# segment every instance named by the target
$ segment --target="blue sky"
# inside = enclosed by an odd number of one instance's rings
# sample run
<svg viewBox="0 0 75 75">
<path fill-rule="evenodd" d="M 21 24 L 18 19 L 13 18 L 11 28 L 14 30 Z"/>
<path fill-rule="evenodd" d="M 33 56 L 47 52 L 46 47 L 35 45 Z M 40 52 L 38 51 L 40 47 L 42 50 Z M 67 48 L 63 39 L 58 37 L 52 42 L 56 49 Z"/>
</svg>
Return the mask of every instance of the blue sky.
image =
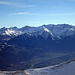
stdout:
<svg viewBox="0 0 75 75">
<path fill-rule="evenodd" d="M 0 0 L 0 28 L 3 27 L 14 27 L 12 26 L 22 27 L 26 25 L 33 26 L 39 26 L 45 24 L 61 24 L 66 23 L 71 25 L 75 25 L 75 0 Z"/>
</svg>

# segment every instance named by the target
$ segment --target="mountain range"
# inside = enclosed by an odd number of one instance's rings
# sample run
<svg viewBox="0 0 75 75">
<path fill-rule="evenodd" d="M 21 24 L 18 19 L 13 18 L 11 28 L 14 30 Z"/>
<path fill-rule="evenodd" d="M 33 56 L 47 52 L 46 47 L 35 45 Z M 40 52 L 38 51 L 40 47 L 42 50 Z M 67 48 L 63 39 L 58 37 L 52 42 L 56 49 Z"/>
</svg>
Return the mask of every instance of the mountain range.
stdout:
<svg viewBox="0 0 75 75">
<path fill-rule="evenodd" d="M 4 27 L 0 29 L 0 35 L 4 35 L 2 36 L 6 35 L 11 37 L 12 36 L 16 36 L 21 35 L 25 33 L 30 34 L 28 35 L 33 35 L 37 36 L 40 35 L 44 37 L 45 38 L 51 35 L 53 37 L 57 37 L 59 39 L 63 38 L 67 36 L 75 34 L 75 27 L 71 25 L 65 24 L 59 24 L 57 25 L 51 24 L 47 25 L 43 25 L 38 27 L 36 27 L 25 26 L 21 28 L 14 27 L 6 28 Z"/>
<path fill-rule="evenodd" d="M 38 68 L 45 67 L 58 64 L 63 62 L 66 61 L 71 60 L 75 58 L 75 26 L 74 26 L 67 24 L 59 24 L 57 25 L 51 24 L 47 25 L 43 25 L 38 27 L 36 27 L 25 26 L 21 28 L 14 27 L 6 28 L 4 27 L 0 29 L 0 62 L 1 60 L 0 65 L 0 70 L 23 70 L 33 68 Z"/>
</svg>

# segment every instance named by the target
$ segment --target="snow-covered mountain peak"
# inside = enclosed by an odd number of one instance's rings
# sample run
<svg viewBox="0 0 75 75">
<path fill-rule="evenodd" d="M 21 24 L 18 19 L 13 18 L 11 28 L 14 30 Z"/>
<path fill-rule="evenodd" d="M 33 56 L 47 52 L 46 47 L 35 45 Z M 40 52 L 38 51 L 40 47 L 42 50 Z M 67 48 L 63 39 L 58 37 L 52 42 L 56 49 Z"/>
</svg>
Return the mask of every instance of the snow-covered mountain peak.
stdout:
<svg viewBox="0 0 75 75">
<path fill-rule="evenodd" d="M 50 35 L 54 37 L 64 38 L 64 37 L 75 34 L 75 26 L 72 26 L 68 24 L 60 24 L 56 25 L 52 24 L 47 24 L 49 25 L 44 25 L 37 27 L 25 26 L 21 28 L 14 27 L 8 28 L 3 27 L 3 28 L 0 29 L 0 34 L 5 34 L 10 36 L 11 35 L 16 35 L 14 36 L 20 35 L 26 33 L 30 33 L 32 35 L 37 35 L 35 36 L 40 35 L 41 35 L 45 37 L 48 37 Z"/>
<path fill-rule="evenodd" d="M 64 37 L 75 34 L 75 27 L 67 24 L 60 24 L 56 25 L 45 25 L 45 27 L 46 27 L 56 36 L 58 36 L 62 38 L 63 37 Z"/>
<path fill-rule="evenodd" d="M 25 26 L 20 29 L 19 30 L 25 33 L 31 33 L 35 32 L 38 27 L 35 27 Z"/>
<path fill-rule="evenodd" d="M 36 29 L 33 33 L 34 34 L 37 36 L 37 35 L 41 35 L 46 38 L 46 37 L 50 36 L 54 36 L 52 32 L 50 30 L 43 26 L 41 26 L 37 28 Z"/>
</svg>

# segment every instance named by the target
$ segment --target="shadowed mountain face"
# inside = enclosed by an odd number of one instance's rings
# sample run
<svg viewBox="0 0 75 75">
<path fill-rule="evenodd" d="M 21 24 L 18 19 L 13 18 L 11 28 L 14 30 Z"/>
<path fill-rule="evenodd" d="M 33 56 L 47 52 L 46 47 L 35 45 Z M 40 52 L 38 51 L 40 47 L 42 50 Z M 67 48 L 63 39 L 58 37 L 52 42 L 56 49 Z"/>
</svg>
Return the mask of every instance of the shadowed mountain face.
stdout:
<svg viewBox="0 0 75 75">
<path fill-rule="evenodd" d="M 0 29 L 1 32 L 1 30 L 5 29 L 0 35 L 1 37 L 0 38 L 5 37 L 2 40 L 1 38 L 0 45 L 0 62 L 1 60 L 0 65 L 0 70 L 22 70 L 31 68 L 44 67 L 52 65 L 58 64 L 65 61 L 72 59 L 74 59 L 75 57 L 75 27 L 73 26 L 62 24 L 60 25 L 45 25 L 38 27 L 31 27 L 27 26 L 22 28 L 14 28 L 14 27 L 7 29 L 3 28 L 3 29 Z M 7 37 L 4 36 L 9 36 Z"/>
<path fill-rule="evenodd" d="M 39 34 L 36 38 L 35 34 L 34 36 L 30 36 L 27 34 L 22 34 L 24 35 L 20 35 L 8 41 L 8 43 L 13 45 L 22 47 L 26 47 L 26 49 L 31 49 L 38 48 L 42 48 L 43 50 L 46 49 L 46 51 L 54 51 L 52 52 L 57 51 L 63 51 L 61 52 L 66 51 L 68 52 L 75 51 L 74 48 L 75 50 L 75 44 L 74 46 L 75 42 L 75 35 L 71 35 L 66 37 L 62 39 L 52 38 L 52 36 L 49 36 L 45 38 L 40 35 Z M 54 40 L 53 41 L 53 39 L 54 39 Z"/>
</svg>

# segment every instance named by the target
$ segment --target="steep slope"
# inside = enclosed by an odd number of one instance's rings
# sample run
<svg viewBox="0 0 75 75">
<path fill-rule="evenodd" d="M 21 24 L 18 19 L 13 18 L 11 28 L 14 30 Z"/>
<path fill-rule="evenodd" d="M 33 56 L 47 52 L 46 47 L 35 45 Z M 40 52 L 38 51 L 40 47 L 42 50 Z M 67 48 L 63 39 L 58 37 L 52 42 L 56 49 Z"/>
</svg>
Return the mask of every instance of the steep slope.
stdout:
<svg viewBox="0 0 75 75">
<path fill-rule="evenodd" d="M 50 25 L 43 25 L 46 27 L 50 30 L 51 30 L 51 32 L 57 36 L 62 37 L 60 38 L 64 37 L 75 34 L 75 27 L 71 25 L 66 24 L 62 24 L 54 25 L 48 24 Z"/>
<path fill-rule="evenodd" d="M 75 60 L 71 60 L 73 61 L 69 61 L 65 63 L 58 65 L 48 67 L 44 68 L 41 68 L 29 70 L 26 71 L 30 74 L 28 75 L 67 75 L 65 74 L 70 75 L 75 75 Z"/>
<path fill-rule="evenodd" d="M 1 70 L 0 75 L 6 75 L 10 74 L 19 75 L 75 75 L 75 60 L 72 60 L 58 65 L 52 66 L 51 66 L 43 68 L 31 69 L 23 71 L 9 71 L 11 72 L 7 71 L 2 71 Z"/>
</svg>

